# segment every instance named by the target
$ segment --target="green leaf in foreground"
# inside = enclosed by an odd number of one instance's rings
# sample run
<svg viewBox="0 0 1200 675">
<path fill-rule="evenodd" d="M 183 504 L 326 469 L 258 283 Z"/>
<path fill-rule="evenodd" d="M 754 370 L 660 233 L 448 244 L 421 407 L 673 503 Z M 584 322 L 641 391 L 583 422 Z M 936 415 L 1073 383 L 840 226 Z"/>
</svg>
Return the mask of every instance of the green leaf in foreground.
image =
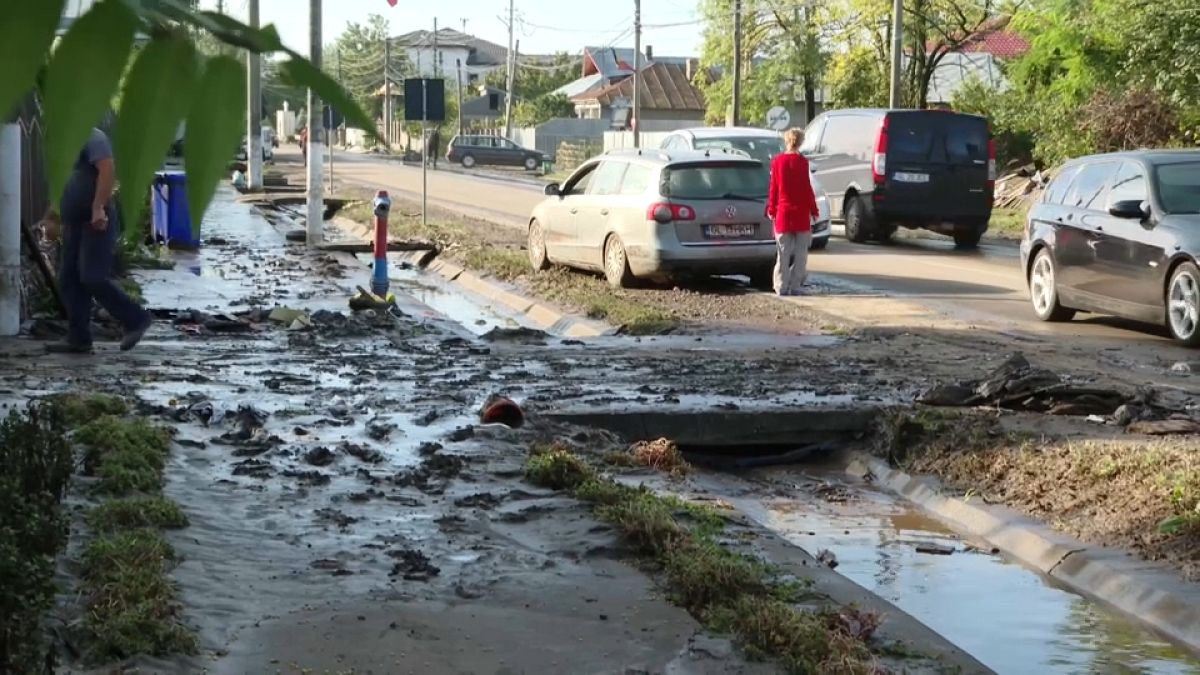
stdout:
<svg viewBox="0 0 1200 675">
<path fill-rule="evenodd" d="M 198 233 L 202 218 L 240 137 L 245 130 L 246 94 L 246 72 L 240 61 L 228 56 L 218 56 L 208 60 L 196 89 L 186 126 L 184 146 L 187 150 L 187 194 L 193 233 Z"/>
<path fill-rule="evenodd" d="M 197 60 L 192 43 L 174 36 L 153 39 L 139 54 L 126 79 L 114 140 L 117 173 L 121 185 L 123 222 L 127 224 L 127 231 L 136 231 L 144 206 L 143 197 L 150 184 L 152 175 L 161 164 L 181 122 L 185 118 L 195 89 L 197 73 Z"/>
<path fill-rule="evenodd" d="M 4 72 L 0 79 L 0 121 L 6 121 L 17 105 L 33 87 L 39 69 L 48 55 L 66 0 L 18 0 L 5 2 L 0 10 L 0 61 Z"/>
<path fill-rule="evenodd" d="M 47 129 L 47 170 L 51 193 L 55 198 L 62 193 L 74 162 L 91 131 L 106 111 L 127 62 L 137 23 L 136 18 L 120 0 L 103 0 L 76 21 L 54 52 L 47 72 L 44 104 Z"/>
<path fill-rule="evenodd" d="M 313 90 L 324 103 L 332 105 L 343 113 L 350 125 L 367 131 L 369 135 L 378 139 L 382 137 L 374 122 L 350 97 L 341 86 L 307 60 L 294 52 L 288 51 L 292 58 L 283 64 L 281 74 L 287 83 L 296 86 L 306 87 Z"/>
</svg>

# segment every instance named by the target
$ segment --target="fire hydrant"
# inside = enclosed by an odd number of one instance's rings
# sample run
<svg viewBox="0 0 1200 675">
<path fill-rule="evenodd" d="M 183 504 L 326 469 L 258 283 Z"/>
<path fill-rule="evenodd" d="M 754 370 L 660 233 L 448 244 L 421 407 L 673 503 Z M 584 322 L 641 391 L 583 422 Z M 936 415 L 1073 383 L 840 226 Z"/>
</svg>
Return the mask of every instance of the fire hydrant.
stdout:
<svg viewBox="0 0 1200 675">
<path fill-rule="evenodd" d="M 371 289 L 374 294 L 381 298 L 386 298 L 388 294 L 389 284 L 387 256 L 388 250 L 388 221 L 391 205 L 391 201 L 387 191 L 379 190 L 373 202 L 375 220 L 374 259 Z"/>
</svg>

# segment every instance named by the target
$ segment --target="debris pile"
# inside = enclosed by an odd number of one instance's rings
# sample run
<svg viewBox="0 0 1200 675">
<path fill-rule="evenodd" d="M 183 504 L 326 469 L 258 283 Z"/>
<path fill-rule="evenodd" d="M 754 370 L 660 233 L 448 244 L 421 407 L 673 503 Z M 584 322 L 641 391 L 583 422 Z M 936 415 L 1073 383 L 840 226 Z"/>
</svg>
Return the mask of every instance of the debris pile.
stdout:
<svg viewBox="0 0 1200 675">
<path fill-rule="evenodd" d="M 985 379 L 968 382 L 936 385 L 919 397 L 918 402 L 926 405 L 947 406 L 993 406 L 1011 410 L 1045 413 L 1055 415 L 1110 415 L 1131 398 L 1128 394 L 1111 389 L 1077 386 L 1064 381 L 1058 374 L 1043 368 L 1035 368 L 1021 353 L 1015 353 Z"/>
<path fill-rule="evenodd" d="M 995 208 L 1022 208 L 1040 195 L 1052 177 L 1047 171 L 1040 171 L 1033 163 L 1015 169 L 998 178 L 995 185 L 994 204 Z"/>
</svg>

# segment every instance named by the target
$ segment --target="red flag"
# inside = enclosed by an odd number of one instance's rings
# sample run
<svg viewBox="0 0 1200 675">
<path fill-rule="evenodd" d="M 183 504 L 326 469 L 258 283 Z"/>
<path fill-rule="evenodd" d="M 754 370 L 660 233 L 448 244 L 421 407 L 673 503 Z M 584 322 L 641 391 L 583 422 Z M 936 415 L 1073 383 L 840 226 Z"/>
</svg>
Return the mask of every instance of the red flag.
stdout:
<svg viewBox="0 0 1200 675">
<path fill-rule="evenodd" d="M 393 7 L 396 6 L 398 0 L 387 0 L 389 5 Z"/>
</svg>

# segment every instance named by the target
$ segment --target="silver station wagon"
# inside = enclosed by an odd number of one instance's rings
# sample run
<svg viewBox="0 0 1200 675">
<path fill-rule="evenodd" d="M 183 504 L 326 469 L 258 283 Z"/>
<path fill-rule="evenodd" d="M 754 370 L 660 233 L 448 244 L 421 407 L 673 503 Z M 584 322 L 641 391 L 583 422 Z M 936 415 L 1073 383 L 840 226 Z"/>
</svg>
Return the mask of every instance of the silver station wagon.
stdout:
<svg viewBox="0 0 1200 675">
<path fill-rule="evenodd" d="M 587 161 L 562 183 L 545 186 L 546 199 L 534 209 L 529 223 L 528 252 L 534 270 L 543 270 L 554 264 L 602 272 L 612 286 L 630 286 L 638 278 L 664 278 L 680 273 L 748 276 L 755 287 L 770 289 L 776 252 L 772 222 L 765 215 L 769 176 L 760 162 L 741 153 L 706 151 L 625 150 L 611 152 Z"/>
</svg>

